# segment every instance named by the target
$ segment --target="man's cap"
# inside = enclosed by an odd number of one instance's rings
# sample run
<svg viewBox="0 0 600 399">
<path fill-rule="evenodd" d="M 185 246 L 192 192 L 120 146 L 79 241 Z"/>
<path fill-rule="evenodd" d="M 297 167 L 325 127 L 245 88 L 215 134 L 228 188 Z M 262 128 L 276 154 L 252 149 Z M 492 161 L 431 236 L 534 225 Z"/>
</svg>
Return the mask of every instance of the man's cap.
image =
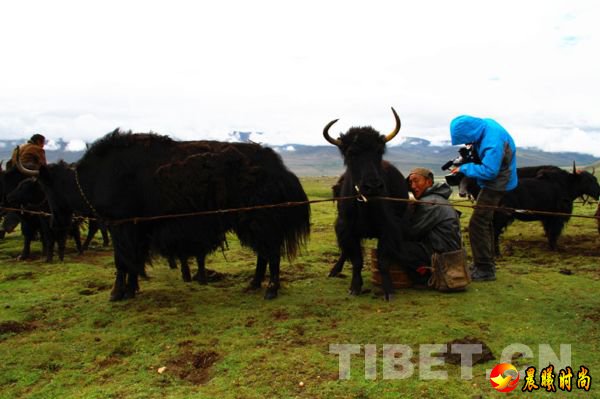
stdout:
<svg viewBox="0 0 600 399">
<path fill-rule="evenodd" d="M 411 170 L 408 176 L 409 177 L 414 174 L 422 176 L 429 179 L 434 180 L 434 176 L 432 171 L 431 170 L 427 168 L 418 167 Z"/>
</svg>

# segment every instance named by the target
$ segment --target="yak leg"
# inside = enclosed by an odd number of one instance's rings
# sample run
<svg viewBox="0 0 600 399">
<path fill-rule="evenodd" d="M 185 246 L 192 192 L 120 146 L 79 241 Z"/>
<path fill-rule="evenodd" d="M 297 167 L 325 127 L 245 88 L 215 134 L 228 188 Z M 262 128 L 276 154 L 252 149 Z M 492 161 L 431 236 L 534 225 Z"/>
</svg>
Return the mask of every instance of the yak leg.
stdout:
<svg viewBox="0 0 600 399">
<path fill-rule="evenodd" d="M 125 295 L 125 283 L 127 272 L 123 270 L 121 270 L 117 267 L 116 275 L 115 280 L 110 296 L 110 301 L 116 301 L 123 300 Z"/>
<path fill-rule="evenodd" d="M 191 282 L 192 280 L 188 261 L 188 257 L 183 256 L 181 258 L 180 256 L 181 268 L 181 272 L 182 278 L 184 282 Z"/>
<path fill-rule="evenodd" d="M 196 257 L 197 265 L 198 269 L 197 273 L 193 276 L 193 279 L 204 285 L 208 283 L 205 266 L 205 255 L 201 255 Z"/>
<path fill-rule="evenodd" d="M 362 277 L 363 259 L 361 246 L 360 241 L 355 241 L 352 245 L 344 246 L 341 251 L 350 259 L 352 266 L 352 276 L 350 288 L 349 293 L 351 295 L 360 295 L 362 291 L 362 287 L 363 283 Z"/>
<path fill-rule="evenodd" d="M 63 234 L 63 231 L 59 236 L 56 241 L 58 246 L 58 253 L 59 259 L 60 261 L 64 261 L 64 256 L 66 245 L 66 234 Z"/>
<path fill-rule="evenodd" d="M 175 258 L 171 256 L 170 255 L 167 259 L 168 263 L 170 269 L 177 269 L 177 263 Z"/>
<path fill-rule="evenodd" d="M 88 232 L 85 240 L 82 246 L 83 250 L 87 250 L 94 236 L 98 230 L 98 222 L 90 220 L 89 219 L 88 226 Z"/>
<path fill-rule="evenodd" d="M 344 264 L 346 260 L 346 253 L 342 252 L 339 257 L 337 261 L 330 271 L 328 277 L 335 277 L 337 276 L 342 272 Z"/>
<path fill-rule="evenodd" d="M 53 261 L 55 243 L 56 243 L 55 235 L 47 221 L 42 221 L 40 228 L 40 237 L 42 244 L 44 248 L 43 252 L 46 257 L 46 263 L 52 263 Z"/>
<path fill-rule="evenodd" d="M 138 273 L 130 271 L 127 276 L 126 289 L 124 297 L 124 299 L 134 298 L 136 294 L 139 290 L 138 275 Z"/>
<path fill-rule="evenodd" d="M 273 299 L 277 297 L 280 286 L 280 254 L 270 256 L 269 261 L 269 270 L 270 276 L 269 283 L 265 292 L 264 299 Z"/>
<path fill-rule="evenodd" d="M 21 253 L 18 258 L 20 260 L 25 260 L 30 258 L 31 254 L 31 242 L 33 241 L 36 234 L 36 229 L 33 224 L 34 222 L 29 219 L 23 218 L 21 221 L 21 227 L 23 238 L 23 248 Z M 43 239 L 42 239 L 43 248 L 46 248 Z"/>
<path fill-rule="evenodd" d="M 385 249 L 385 244 L 381 242 L 385 240 L 378 240 L 377 257 L 377 261 L 378 269 L 380 273 L 382 282 L 382 287 L 384 294 L 384 300 L 388 301 L 392 299 L 392 295 L 394 291 L 392 280 L 390 272 L 390 260 L 389 253 Z"/>
<path fill-rule="evenodd" d="M 70 227 L 70 232 L 72 236 L 76 246 L 79 255 L 83 254 L 84 249 L 83 248 L 81 241 L 81 235 L 79 227 L 79 223 L 73 221 Z M 64 256 L 64 251 L 63 253 L 63 258 Z M 59 240 L 59 244 L 60 246 L 60 242 Z M 65 239 L 66 241 L 66 236 Z"/>
<path fill-rule="evenodd" d="M 559 237 L 560 236 L 564 226 L 564 222 L 562 218 L 558 217 L 551 217 L 543 218 L 542 222 L 548 241 L 551 250 L 558 250 L 557 242 Z"/>
<path fill-rule="evenodd" d="M 110 240 L 109 235 L 107 229 L 104 225 L 100 225 L 100 227 L 99 228 L 102 236 L 103 242 L 102 246 L 105 247 L 110 245 Z"/>
<path fill-rule="evenodd" d="M 24 241 L 23 248 L 21 254 L 19 258 L 21 260 L 29 259 L 30 257 L 30 250 L 32 238 L 28 235 L 24 235 Z"/>
<path fill-rule="evenodd" d="M 263 280 L 266 273 L 267 259 L 260 255 L 257 255 L 257 262 L 254 277 L 249 286 L 251 290 L 260 289 Z"/>
<path fill-rule="evenodd" d="M 112 231 L 114 248 L 114 254 L 115 266 L 117 270 L 114 286 L 111 292 L 110 300 L 115 301 L 134 298 L 139 289 L 138 280 L 138 274 L 144 271 L 144 256 L 147 250 L 147 243 L 140 239 L 141 233 L 133 227 L 129 226 L 118 226 Z"/>
</svg>

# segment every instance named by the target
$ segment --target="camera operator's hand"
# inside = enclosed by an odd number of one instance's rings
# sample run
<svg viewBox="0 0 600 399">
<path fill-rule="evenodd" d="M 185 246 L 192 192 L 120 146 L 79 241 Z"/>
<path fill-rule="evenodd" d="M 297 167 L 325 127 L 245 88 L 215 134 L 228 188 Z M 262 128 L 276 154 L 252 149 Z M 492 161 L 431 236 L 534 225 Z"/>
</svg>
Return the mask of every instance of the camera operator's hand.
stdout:
<svg viewBox="0 0 600 399">
<path fill-rule="evenodd" d="M 460 172 L 460 166 L 456 167 L 455 167 L 450 170 L 451 175 L 452 174 L 456 174 Z"/>
</svg>

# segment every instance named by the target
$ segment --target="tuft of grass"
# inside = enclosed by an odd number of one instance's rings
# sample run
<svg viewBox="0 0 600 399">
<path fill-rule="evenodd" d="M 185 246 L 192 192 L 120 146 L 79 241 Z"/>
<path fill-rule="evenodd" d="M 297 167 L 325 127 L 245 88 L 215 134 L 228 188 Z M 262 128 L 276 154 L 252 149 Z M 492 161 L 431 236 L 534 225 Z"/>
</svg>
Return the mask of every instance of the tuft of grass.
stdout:
<svg viewBox="0 0 600 399">
<path fill-rule="evenodd" d="M 254 272 L 255 254 L 241 247 L 234 236 L 229 237 L 229 250 L 211 255 L 206 266 L 224 274 L 223 278 L 206 286 L 182 282 L 179 271 L 169 269 L 165 261 L 157 259 L 148 270 L 149 280 L 141 280 L 141 292 L 134 300 L 112 303 L 107 300 L 114 276 L 112 252 L 95 245 L 82 257 L 69 247 L 65 262 L 17 261 L 22 239 L 14 233 L 0 242 L 0 398 L 190 398 L 297 398 L 470 398 L 495 396 L 485 372 L 499 362 L 503 350 L 516 342 L 526 345 L 533 350 L 533 358 L 515 357 L 514 362 L 519 368 L 531 363 L 539 369 L 539 344 L 548 344 L 560 357 L 560 344 L 570 344 L 573 371 L 585 364 L 593 376 L 600 371 L 600 355 L 598 350 L 600 310 L 599 281 L 600 236 L 592 219 L 571 219 L 559 241 L 561 251 L 549 252 L 540 224 L 515 222 L 502 237 L 503 256 L 498 260 L 498 281 L 472 284 L 465 293 L 448 294 L 410 289 L 398 290 L 392 303 L 383 302 L 378 288 L 371 284 L 368 262 L 363 273 L 365 293 L 355 298 L 347 295 L 350 279 L 350 265 L 346 265 L 345 278 L 326 278 L 339 253 L 332 227 L 336 214 L 335 203 L 322 203 L 312 206 L 312 238 L 300 256 L 292 262 L 282 262 L 282 288 L 277 300 L 263 301 L 263 291 L 248 292 L 246 288 Z M 447 373 L 446 380 L 427 380 L 420 377 L 427 367 L 418 361 L 428 344 L 442 344 L 469 336 L 487 343 L 496 359 L 473 366 L 473 379 L 462 379 L 459 366 L 448 364 L 432 368 Z M 383 379 L 382 351 L 385 344 L 401 344 L 411 348 L 414 373 L 406 379 Z M 362 352 L 351 356 L 350 380 L 338 379 L 338 355 L 329 352 L 331 344 L 359 344 Z M 301 181 L 311 199 L 330 198 L 334 178 L 305 178 Z M 376 345 L 376 380 L 365 378 L 365 345 Z M 464 236 L 467 247 L 469 209 L 461 208 Z M 565 397 L 596 397 L 594 384 L 590 393 L 565 393 Z M 594 208 L 577 205 L 576 213 L 594 214 Z M 557 397 L 561 395 L 538 391 L 530 397 Z M 39 244 L 34 244 L 32 252 L 39 255 Z M 366 240 L 365 247 L 372 247 L 375 242 Z"/>
</svg>

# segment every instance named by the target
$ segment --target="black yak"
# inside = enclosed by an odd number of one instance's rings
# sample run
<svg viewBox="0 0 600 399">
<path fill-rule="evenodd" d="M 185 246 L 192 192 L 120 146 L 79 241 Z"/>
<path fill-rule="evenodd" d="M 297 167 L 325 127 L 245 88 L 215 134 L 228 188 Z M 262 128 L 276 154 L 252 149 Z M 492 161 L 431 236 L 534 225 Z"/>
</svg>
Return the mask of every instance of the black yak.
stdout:
<svg viewBox="0 0 600 399">
<path fill-rule="evenodd" d="M 537 211 L 571 214 L 573 210 L 573 203 L 576 198 L 587 195 L 597 200 L 600 196 L 600 186 L 594 176 L 589 172 L 576 169 L 575 164 L 571 173 L 555 166 L 545 166 L 518 168 L 519 184 L 515 189 L 506 193 L 500 204 L 501 207 Z M 571 216 L 516 212 L 498 210 L 494 214 L 494 230 L 496 255 L 500 255 L 499 244 L 499 238 L 505 228 L 515 220 L 528 221 L 541 221 L 551 250 L 557 250 L 557 241 Z M 479 189 L 473 179 L 463 178 L 461 185 L 466 187 L 470 194 L 476 197 Z"/>
<path fill-rule="evenodd" d="M 20 258 L 25 259 L 29 257 L 31 241 L 39 229 L 40 239 L 42 241 L 43 253 L 46 257 L 46 262 L 51 263 L 53 260 L 55 243 L 58 248 L 58 256 L 60 261 L 64 261 L 64 257 L 66 240 L 68 233 L 72 236 L 79 254 L 83 254 L 79 227 L 79 223 L 73 220 L 69 221 L 67 225 L 62 225 L 52 218 L 48 216 L 40 214 L 29 213 L 26 211 L 49 213 L 50 209 L 46 200 L 46 197 L 40 186 L 36 180 L 29 178 L 21 181 L 7 196 L 7 202 L 10 207 L 21 207 L 25 212 L 19 214 L 25 240 L 23 250 Z"/>
<path fill-rule="evenodd" d="M 221 147 L 218 151 L 192 155 L 181 161 L 161 166 L 157 171 L 157 177 L 161 180 L 158 185 L 165 196 L 165 202 L 177 209 L 230 209 L 291 202 L 305 202 L 307 198 L 296 176 L 287 170 L 274 150 L 255 144 L 232 143 Z M 202 282 L 206 281 L 203 258 L 206 254 L 214 250 L 224 239 L 221 235 L 228 231 L 235 231 L 242 245 L 252 248 L 257 255 L 256 273 L 249 287 L 260 288 L 268 264 L 270 272 L 270 279 L 265 298 L 276 297 L 279 286 L 279 266 L 281 254 L 289 258 L 294 257 L 309 231 L 309 206 L 305 205 L 273 208 L 204 216 L 204 225 L 216 228 L 206 236 L 197 243 L 187 241 L 198 241 L 198 233 L 181 241 L 176 249 L 159 244 L 167 242 L 163 237 L 158 238 L 156 245 L 166 257 L 175 256 L 181 259 L 194 255 L 198 261 L 199 270 L 198 279 Z M 178 189 L 178 195 L 172 198 L 172 191 Z M 186 179 L 194 181 L 193 185 L 184 183 Z M 182 263 L 182 273 L 185 267 Z"/>
<path fill-rule="evenodd" d="M 394 138 L 400 130 L 400 118 L 392 107 L 396 125 L 392 132 L 385 136 L 370 127 L 353 127 L 336 139 L 332 138 L 328 132 L 337 119 L 327 124 L 323 131 L 324 139 L 338 147 L 343 157 L 346 169 L 338 191 L 341 196 L 358 196 L 357 200 L 339 201 L 337 205 L 338 213 L 335 228 L 338 244 L 342 252 L 340 260 L 331 273 L 335 273 L 336 267 L 340 269 L 344 259 L 348 258 L 352 264 L 352 279 L 350 289 L 350 295 L 360 295 L 363 283 L 361 273 L 363 265 L 361 241 L 366 238 L 378 238 L 377 250 L 378 266 L 381 273 L 384 299 L 389 300 L 393 291 L 389 268 L 390 263 L 402 244 L 402 217 L 406 206 L 405 202 L 390 201 L 373 198 L 379 196 L 388 196 L 406 199 L 408 195 L 407 183 L 401 172 L 392 165 L 382 161 L 386 143 Z"/>
<path fill-rule="evenodd" d="M 111 221 L 136 217 L 166 216 L 179 213 L 213 210 L 226 208 L 227 204 L 221 205 L 218 193 L 190 191 L 192 186 L 207 187 L 215 181 L 222 186 L 237 184 L 234 180 L 222 175 L 223 171 L 218 169 L 204 172 L 187 168 L 185 163 L 196 162 L 190 156 L 211 153 L 226 154 L 227 143 L 207 142 L 177 142 L 168 137 L 155 134 L 136 134 L 114 131 L 91 145 L 82 158 L 72 168 L 63 163 L 41 167 L 38 173 L 20 168 L 30 174 L 37 175 L 47 195 L 54 217 L 63 219 L 70 218 L 72 212 Z M 138 276 L 142 274 L 153 249 L 164 255 L 184 256 L 205 254 L 219 247 L 232 223 L 242 242 L 252 247 L 258 252 L 257 277 L 263 276 L 267 263 L 282 253 L 292 254 L 309 231 L 309 206 L 301 207 L 300 215 L 295 224 L 281 227 L 275 224 L 270 232 L 265 223 L 272 220 L 263 216 L 265 211 L 255 211 L 238 215 L 237 219 L 228 215 L 223 218 L 219 215 L 157 219 L 137 222 L 108 223 L 113 242 L 115 264 L 117 271 L 111 301 L 134 297 L 138 287 Z M 237 172 L 239 178 L 258 170 L 259 176 L 278 177 L 283 170 L 289 173 L 278 156 L 274 154 L 266 161 L 260 160 L 267 152 L 256 151 L 244 158 L 243 168 Z M 279 183 L 267 180 L 256 180 L 258 185 L 243 192 L 246 201 L 256 204 L 265 199 L 263 195 Z M 283 247 L 277 252 L 266 242 L 280 227 L 287 230 L 280 234 Z M 269 286 L 265 298 L 276 297 L 278 286 Z M 307 198 L 298 183 L 297 189 L 302 195 L 292 200 L 303 200 Z M 266 167 L 272 167 L 271 174 L 261 171 Z M 164 191 L 167 184 L 171 184 L 174 190 Z M 186 196 L 190 193 L 203 194 L 196 197 Z M 181 173 L 176 176 L 169 174 L 175 170 Z M 256 234 L 265 234 L 268 238 L 262 239 Z M 295 242 L 289 242 L 290 237 L 294 237 Z M 279 199 L 279 194 L 271 198 Z"/>
</svg>

